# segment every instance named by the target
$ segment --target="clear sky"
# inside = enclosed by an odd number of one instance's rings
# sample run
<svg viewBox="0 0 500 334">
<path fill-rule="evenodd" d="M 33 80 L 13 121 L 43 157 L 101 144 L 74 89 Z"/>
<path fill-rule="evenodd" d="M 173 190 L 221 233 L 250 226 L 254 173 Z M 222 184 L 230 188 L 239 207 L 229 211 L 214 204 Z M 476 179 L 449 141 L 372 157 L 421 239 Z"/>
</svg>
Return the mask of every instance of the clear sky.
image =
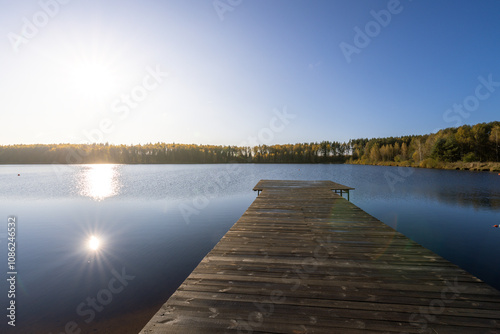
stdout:
<svg viewBox="0 0 500 334">
<path fill-rule="evenodd" d="M 67 143 L 107 142 L 117 144 L 144 144 L 150 142 L 167 142 L 205 144 L 278 144 L 327 140 L 346 141 L 352 138 L 366 138 L 430 133 L 442 128 L 500 120 L 500 1 L 496 0 L 379 0 L 119 0 L 0 0 L 0 144 Z"/>
</svg>

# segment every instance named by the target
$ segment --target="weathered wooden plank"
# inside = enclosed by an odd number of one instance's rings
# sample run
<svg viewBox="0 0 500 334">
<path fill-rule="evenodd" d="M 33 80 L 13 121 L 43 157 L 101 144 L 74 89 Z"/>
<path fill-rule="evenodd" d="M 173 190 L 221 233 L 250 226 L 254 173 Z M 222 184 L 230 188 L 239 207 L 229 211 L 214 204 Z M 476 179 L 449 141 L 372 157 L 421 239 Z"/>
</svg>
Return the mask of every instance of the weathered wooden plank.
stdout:
<svg viewBox="0 0 500 334">
<path fill-rule="evenodd" d="M 354 189 L 329 181 L 284 181 L 262 180 L 253 188 L 261 193 L 249 208 L 144 328 L 141 333 L 363 333 L 433 333 L 500 333 L 500 292 L 460 268 L 412 241 L 333 192 Z"/>
<path fill-rule="evenodd" d="M 294 287 L 293 294 L 288 294 L 290 286 L 287 281 L 283 281 L 283 283 L 274 285 L 273 288 L 284 291 L 287 299 L 300 299 L 307 298 L 316 300 L 319 303 L 323 302 L 328 303 L 331 301 L 339 302 L 352 301 L 364 303 L 388 303 L 402 305 L 429 306 L 429 299 L 433 300 L 441 298 L 441 292 L 429 291 L 407 291 L 403 292 L 392 289 L 379 289 L 375 295 L 371 289 L 360 288 L 352 289 L 347 293 L 348 289 L 344 289 L 341 287 L 326 287 L 302 286 Z M 228 288 L 227 282 L 220 281 L 216 281 L 188 279 L 181 287 L 181 292 L 177 295 L 182 296 L 191 291 L 211 293 L 214 294 L 221 293 L 236 294 L 240 296 L 247 295 L 254 296 L 256 300 L 269 298 L 269 284 L 256 284 L 253 282 L 238 282 L 232 281 Z M 494 313 L 498 308 L 498 300 L 497 296 L 484 295 L 477 295 L 463 292 L 461 296 L 456 298 L 450 307 L 457 308 L 462 308 L 492 310 Z M 400 297 L 404 294 L 405 298 Z"/>
</svg>

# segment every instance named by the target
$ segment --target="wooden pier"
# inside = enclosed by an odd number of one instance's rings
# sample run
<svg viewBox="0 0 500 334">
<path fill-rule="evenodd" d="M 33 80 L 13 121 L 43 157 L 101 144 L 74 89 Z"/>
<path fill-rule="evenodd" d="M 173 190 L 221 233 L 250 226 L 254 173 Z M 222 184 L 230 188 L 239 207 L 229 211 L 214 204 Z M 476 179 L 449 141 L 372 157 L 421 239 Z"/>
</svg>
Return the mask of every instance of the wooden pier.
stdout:
<svg viewBox="0 0 500 334">
<path fill-rule="evenodd" d="M 278 181 L 262 180 L 253 189 L 261 193 L 249 208 L 142 330 L 141 334 L 164 333 L 368 333 L 500 333 L 500 292 L 458 267 L 392 229 L 334 192 L 339 189 L 353 189 L 327 181 Z"/>
</svg>

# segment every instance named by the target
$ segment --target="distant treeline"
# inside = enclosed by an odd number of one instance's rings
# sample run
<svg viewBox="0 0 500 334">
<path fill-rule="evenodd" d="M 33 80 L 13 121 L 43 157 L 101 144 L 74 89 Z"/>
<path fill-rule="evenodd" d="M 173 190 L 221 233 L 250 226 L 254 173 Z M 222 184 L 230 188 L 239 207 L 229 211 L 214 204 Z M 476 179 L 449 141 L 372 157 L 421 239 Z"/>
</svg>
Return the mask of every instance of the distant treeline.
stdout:
<svg viewBox="0 0 500 334">
<path fill-rule="evenodd" d="M 141 145 L 84 144 L 20 145 L 0 146 L 0 164 L 12 164 L 57 163 L 61 164 L 102 163 L 143 164 L 206 163 L 296 163 L 343 163 L 347 155 L 348 145 L 337 143 L 324 142 L 283 145 L 261 145 L 254 147 L 248 147 L 161 143 Z"/>
<path fill-rule="evenodd" d="M 435 134 L 371 139 L 355 139 L 345 143 L 325 141 L 321 142 L 278 145 L 262 145 L 250 147 L 182 144 L 153 143 L 142 145 L 79 144 L 56 144 L 16 145 L 0 146 L 0 164 L 51 164 L 112 163 L 135 164 L 208 163 L 234 163 L 342 163 L 346 162 L 374 164 L 381 162 L 406 162 L 410 165 L 425 164 L 440 161 L 446 162 L 465 161 L 499 161 L 500 122 L 491 122 L 445 129 Z"/>
</svg>

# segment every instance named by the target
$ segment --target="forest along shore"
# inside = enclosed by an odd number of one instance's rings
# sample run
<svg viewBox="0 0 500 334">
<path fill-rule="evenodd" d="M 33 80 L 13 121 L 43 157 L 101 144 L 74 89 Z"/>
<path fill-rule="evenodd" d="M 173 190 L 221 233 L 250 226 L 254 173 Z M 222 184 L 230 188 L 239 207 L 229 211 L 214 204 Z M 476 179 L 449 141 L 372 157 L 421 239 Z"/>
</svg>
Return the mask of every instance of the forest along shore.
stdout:
<svg viewBox="0 0 500 334">
<path fill-rule="evenodd" d="M 142 145 L 115 145 L 107 143 L 81 144 L 45 144 L 0 146 L 0 164 L 82 164 L 103 163 L 126 164 L 199 164 L 222 163 L 344 163 L 399 166 L 486 171 L 500 171 L 500 122 L 491 122 L 444 129 L 435 133 L 424 135 L 350 140 L 346 142 L 328 141 L 306 143 L 247 146 L 160 143 L 150 143 Z"/>
</svg>

